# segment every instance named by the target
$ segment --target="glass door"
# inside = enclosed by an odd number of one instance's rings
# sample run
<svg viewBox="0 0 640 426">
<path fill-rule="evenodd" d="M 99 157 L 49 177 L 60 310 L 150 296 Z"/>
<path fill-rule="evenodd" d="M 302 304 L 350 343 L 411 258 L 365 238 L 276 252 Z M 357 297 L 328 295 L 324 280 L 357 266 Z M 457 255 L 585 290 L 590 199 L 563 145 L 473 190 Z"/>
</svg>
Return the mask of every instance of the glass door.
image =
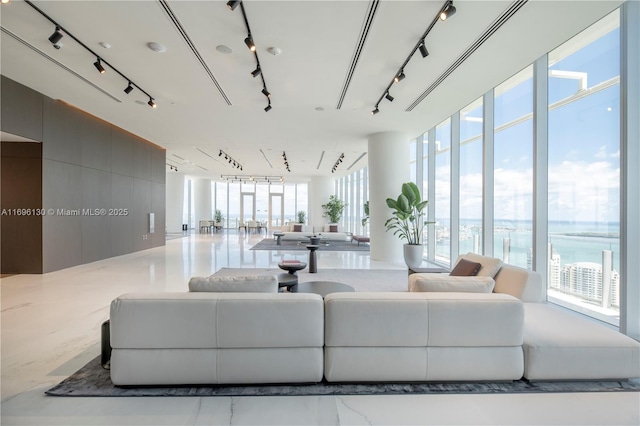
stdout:
<svg viewBox="0 0 640 426">
<path fill-rule="evenodd" d="M 270 194 L 269 202 L 268 223 L 269 229 L 278 228 L 282 226 L 284 222 L 284 201 L 283 194 L 275 193 Z"/>
<path fill-rule="evenodd" d="M 240 219 L 247 227 L 249 222 L 255 221 L 256 212 L 255 207 L 255 193 L 249 193 L 243 192 L 241 197 L 240 210 Z"/>
</svg>

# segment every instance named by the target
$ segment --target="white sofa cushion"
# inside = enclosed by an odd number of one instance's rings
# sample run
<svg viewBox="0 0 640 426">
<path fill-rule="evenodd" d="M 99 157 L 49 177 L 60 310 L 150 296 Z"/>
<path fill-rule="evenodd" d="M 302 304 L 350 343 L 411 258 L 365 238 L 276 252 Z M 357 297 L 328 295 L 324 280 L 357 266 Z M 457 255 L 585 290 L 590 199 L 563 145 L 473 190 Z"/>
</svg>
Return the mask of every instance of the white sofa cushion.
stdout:
<svg viewBox="0 0 640 426">
<path fill-rule="evenodd" d="M 524 303 L 525 313 L 523 350 L 525 356 L 524 377 L 530 380 L 612 379 L 640 378 L 640 343 L 631 338 L 593 320 L 546 303 Z"/>
<path fill-rule="evenodd" d="M 500 269 L 503 263 L 500 259 L 488 257 L 470 252 L 459 256 L 455 264 L 459 263 L 459 260 L 463 258 L 468 260 L 474 262 L 480 263 L 482 266 L 476 276 L 481 276 L 494 278 Z"/>
<path fill-rule="evenodd" d="M 409 285 L 408 287 L 410 292 L 454 292 L 477 293 L 492 293 L 496 282 L 490 277 L 462 276 L 451 276 L 439 274 L 415 273 L 409 276 Z"/>
<path fill-rule="evenodd" d="M 227 277 L 211 276 L 209 277 L 192 277 L 188 284 L 190 292 L 231 292 L 278 293 L 278 282 L 276 276 L 247 276 Z"/>
<path fill-rule="evenodd" d="M 508 264 L 503 264 L 495 279 L 496 284 L 494 290 L 497 293 L 509 294 L 526 302 L 540 303 L 544 301 L 544 294 L 541 275 L 536 272 Z"/>
</svg>

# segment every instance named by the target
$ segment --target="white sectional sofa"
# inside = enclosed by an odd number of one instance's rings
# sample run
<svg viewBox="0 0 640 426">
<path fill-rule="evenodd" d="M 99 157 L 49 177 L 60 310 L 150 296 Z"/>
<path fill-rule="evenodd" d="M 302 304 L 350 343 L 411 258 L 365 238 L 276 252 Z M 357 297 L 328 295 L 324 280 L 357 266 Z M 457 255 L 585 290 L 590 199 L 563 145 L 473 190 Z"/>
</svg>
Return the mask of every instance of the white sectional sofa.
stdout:
<svg viewBox="0 0 640 426">
<path fill-rule="evenodd" d="M 272 277 L 219 278 L 193 278 L 189 284 L 190 293 L 155 293 L 122 295 L 113 301 L 111 307 L 111 376 L 114 384 L 123 386 L 154 385 L 317 382 L 323 380 L 342 382 L 469 381 L 516 380 L 522 377 L 532 381 L 539 380 L 623 379 L 640 377 L 640 343 L 596 321 L 543 302 L 543 291 L 540 277 L 537 273 L 511 265 L 502 265 L 499 260 L 470 254 L 460 257 L 483 262 L 477 277 L 450 277 L 440 274 L 413 274 L 409 276 L 409 292 L 365 292 L 328 294 L 324 300 L 317 294 L 279 293 Z"/>
</svg>

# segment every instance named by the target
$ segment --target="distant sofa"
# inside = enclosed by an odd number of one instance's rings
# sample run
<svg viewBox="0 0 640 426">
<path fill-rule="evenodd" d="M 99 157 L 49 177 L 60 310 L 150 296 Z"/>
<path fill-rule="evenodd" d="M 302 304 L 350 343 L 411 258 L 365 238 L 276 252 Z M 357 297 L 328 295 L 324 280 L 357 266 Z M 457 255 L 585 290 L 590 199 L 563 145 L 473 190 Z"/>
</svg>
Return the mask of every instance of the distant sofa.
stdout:
<svg viewBox="0 0 640 426">
<path fill-rule="evenodd" d="M 280 238 L 283 240 L 297 240 L 301 241 L 308 240 L 308 237 L 315 236 L 319 237 L 324 240 L 345 241 L 350 240 L 350 236 L 337 225 L 335 225 L 335 231 L 331 232 L 332 226 L 328 224 L 320 226 L 315 226 L 299 224 L 289 224 L 291 225 L 286 225 L 281 228 L 281 231 L 284 235 Z"/>
</svg>

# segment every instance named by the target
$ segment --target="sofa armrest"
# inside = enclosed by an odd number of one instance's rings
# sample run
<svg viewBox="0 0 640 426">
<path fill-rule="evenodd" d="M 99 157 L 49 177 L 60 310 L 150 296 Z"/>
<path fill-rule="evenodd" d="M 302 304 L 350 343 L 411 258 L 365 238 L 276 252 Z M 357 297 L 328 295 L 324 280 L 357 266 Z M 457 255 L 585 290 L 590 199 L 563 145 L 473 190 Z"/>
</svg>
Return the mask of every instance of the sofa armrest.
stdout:
<svg viewBox="0 0 640 426">
<path fill-rule="evenodd" d="M 409 276 L 409 281 L 408 288 L 409 292 L 454 292 L 477 293 L 492 293 L 496 282 L 490 277 L 466 276 L 451 276 L 443 274 L 419 273 L 415 273 Z"/>
</svg>

